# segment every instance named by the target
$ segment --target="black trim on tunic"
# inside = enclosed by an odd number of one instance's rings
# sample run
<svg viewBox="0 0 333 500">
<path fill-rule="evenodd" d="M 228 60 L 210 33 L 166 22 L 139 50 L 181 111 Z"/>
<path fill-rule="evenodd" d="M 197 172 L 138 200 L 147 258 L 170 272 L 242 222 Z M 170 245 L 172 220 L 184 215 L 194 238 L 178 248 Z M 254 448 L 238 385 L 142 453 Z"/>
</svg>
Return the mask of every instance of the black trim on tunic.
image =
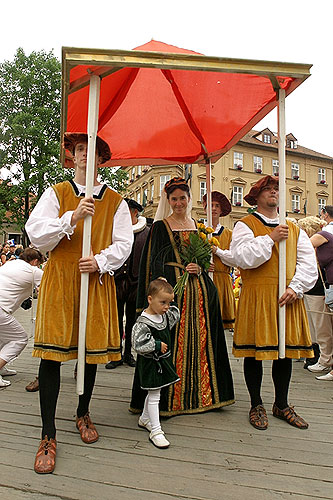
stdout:
<svg viewBox="0 0 333 500">
<path fill-rule="evenodd" d="M 85 197 L 85 193 L 80 193 L 75 183 L 71 178 L 68 182 L 70 183 L 77 197 L 83 198 Z M 106 184 L 103 184 L 101 189 L 98 195 L 93 194 L 93 198 L 98 200 L 102 199 L 103 196 L 105 191 L 108 187 Z"/>
<path fill-rule="evenodd" d="M 269 223 L 267 222 L 263 219 L 262 219 L 258 213 L 254 213 L 250 214 L 252 215 L 258 219 L 258 220 L 266 226 L 270 227 L 274 227 L 274 228 L 278 226 L 280 224 L 276 223 Z"/>
</svg>

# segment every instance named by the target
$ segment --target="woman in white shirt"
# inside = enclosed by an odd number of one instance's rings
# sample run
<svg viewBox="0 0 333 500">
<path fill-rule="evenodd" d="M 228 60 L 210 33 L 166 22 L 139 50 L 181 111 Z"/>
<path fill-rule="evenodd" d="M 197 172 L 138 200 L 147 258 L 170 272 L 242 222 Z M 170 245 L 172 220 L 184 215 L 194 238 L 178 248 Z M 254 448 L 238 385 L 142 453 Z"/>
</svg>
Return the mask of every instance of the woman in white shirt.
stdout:
<svg viewBox="0 0 333 500">
<path fill-rule="evenodd" d="M 43 256 L 38 250 L 30 248 L 26 248 L 19 258 L 8 262 L 0 268 L 0 369 L 4 375 L 6 371 L 5 365 L 16 358 L 23 350 L 27 344 L 28 338 L 27 334 L 21 324 L 13 317 L 13 313 L 17 310 L 21 303 L 31 295 L 33 285 L 38 286 L 41 280 L 43 271 L 37 267 L 43 262 Z M 10 386 L 10 381 L 3 379 L 0 374 L 0 387 Z"/>
</svg>

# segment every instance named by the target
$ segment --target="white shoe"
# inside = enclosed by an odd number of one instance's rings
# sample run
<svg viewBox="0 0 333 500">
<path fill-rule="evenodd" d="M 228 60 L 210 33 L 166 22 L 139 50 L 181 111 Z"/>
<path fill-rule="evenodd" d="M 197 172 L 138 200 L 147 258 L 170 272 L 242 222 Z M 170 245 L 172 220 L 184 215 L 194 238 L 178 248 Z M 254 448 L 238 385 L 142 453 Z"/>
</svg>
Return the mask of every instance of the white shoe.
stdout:
<svg viewBox="0 0 333 500">
<path fill-rule="evenodd" d="M 0 387 L 5 387 L 11 385 L 11 382 L 4 379 L 3 379 L 1 375 L 0 376 Z"/>
<path fill-rule="evenodd" d="M 165 448 L 169 447 L 170 444 L 168 440 L 165 438 L 164 433 L 162 430 L 158 430 L 150 433 L 149 440 L 158 448 Z"/>
<path fill-rule="evenodd" d="M 16 375 L 18 371 L 8 368 L 6 365 L 0 369 L 0 375 L 5 376 L 9 376 Z"/>
<path fill-rule="evenodd" d="M 140 415 L 138 422 L 138 426 L 141 428 L 145 428 L 147 431 L 151 432 L 152 429 L 151 424 L 149 420 L 143 420 Z"/>
<path fill-rule="evenodd" d="M 306 368 L 310 371 L 314 373 L 318 373 L 328 371 L 330 370 L 330 368 L 322 365 L 318 362 L 313 365 L 310 365 Z"/>
<path fill-rule="evenodd" d="M 333 371 L 329 373 L 328 373 L 325 375 L 319 376 L 314 377 L 318 380 L 333 381 Z"/>
</svg>

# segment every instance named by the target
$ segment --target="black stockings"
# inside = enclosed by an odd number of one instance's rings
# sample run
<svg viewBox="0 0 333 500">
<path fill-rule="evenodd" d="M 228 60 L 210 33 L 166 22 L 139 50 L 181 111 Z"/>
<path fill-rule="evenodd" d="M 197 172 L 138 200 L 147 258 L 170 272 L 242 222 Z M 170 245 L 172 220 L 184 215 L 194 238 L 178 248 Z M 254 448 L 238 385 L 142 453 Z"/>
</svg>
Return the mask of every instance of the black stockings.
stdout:
<svg viewBox="0 0 333 500">
<path fill-rule="evenodd" d="M 288 405 L 288 393 L 292 370 L 292 360 L 288 358 L 282 359 L 274 360 L 272 366 L 272 377 L 275 389 L 275 404 L 280 409 L 285 409 Z M 252 357 L 244 358 L 244 374 L 245 380 L 251 399 L 251 408 L 263 403 L 262 402 L 261 395 L 261 385 L 263 372 L 262 367 L 262 361 L 256 359 Z"/>
<path fill-rule="evenodd" d="M 57 401 L 60 387 L 60 362 L 42 359 L 39 368 L 39 390 L 41 414 L 43 427 L 42 430 L 42 438 L 46 435 L 50 438 L 55 438 L 56 431 L 55 424 L 55 417 Z M 77 416 L 80 417 L 85 415 L 88 411 L 96 376 L 97 366 L 96 364 L 86 364 L 85 367 L 84 394 L 79 397 L 79 404 L 77 410 Z"/>
</svg>

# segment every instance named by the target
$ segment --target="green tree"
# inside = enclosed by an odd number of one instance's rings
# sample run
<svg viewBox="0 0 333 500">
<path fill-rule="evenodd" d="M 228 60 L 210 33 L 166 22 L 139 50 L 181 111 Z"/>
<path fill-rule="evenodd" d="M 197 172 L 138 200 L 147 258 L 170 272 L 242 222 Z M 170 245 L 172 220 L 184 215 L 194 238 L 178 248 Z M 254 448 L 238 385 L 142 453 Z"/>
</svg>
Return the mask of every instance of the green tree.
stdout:
<svg viewBox="0 0 333 500">
<path fill-rule="evenodd" d="M 123 169 L 119 167 L 115 167 L 111 168 L 107 167 L 103 168 L 99 168 L 98 172 L 101 181 L 105 183 L 119 193 L 122 194 L 124 193 L 127 187 L 128 174 Z"/>
<path fill-rule="evenodd" d="M 52 52 L 32 52 L 28 57 L 20 47 L 16 53 L 13 61 L 6 61 L 0 64 L 0 168 L 7 169 L 7 181 L 1 184 L 1 197 L 10 213 L 4 218 L 3 209 L 0 215 L 2 224 L 14 223 L 19 227 L 25 236 L 24 226 L 34 205 L 37 201 L 46 187 L 73 174 L 69 171 L 65 173 L 59 162 L 60 132 L 61 70 L 61 66 L 59 61 Z"/>
<path fill-rule="evenodd" d="M 42 194 L 48 186 L 72 177 L 74 173 L 73 169 L 63 169 L 59 161 L 60 155 L 60 115 L 61 93 L 61 64 L 52 51 L 48 53 L 44 51 L 32 52 L 28 57 L 20 47 L 16 53 L 13 61 L 6 61 L 0 64 L 0 167 L 6 180 L 0 181 L 0 226 L 14 224 L 22 231 L 25 245 L 28 242 L 24 227 L 31 211 Z M 102 168 L 99 173 L 102 180 L 115 190 L 122 192 L 126 189 L 127 174 L 120 168 Z"/>
</svg>

